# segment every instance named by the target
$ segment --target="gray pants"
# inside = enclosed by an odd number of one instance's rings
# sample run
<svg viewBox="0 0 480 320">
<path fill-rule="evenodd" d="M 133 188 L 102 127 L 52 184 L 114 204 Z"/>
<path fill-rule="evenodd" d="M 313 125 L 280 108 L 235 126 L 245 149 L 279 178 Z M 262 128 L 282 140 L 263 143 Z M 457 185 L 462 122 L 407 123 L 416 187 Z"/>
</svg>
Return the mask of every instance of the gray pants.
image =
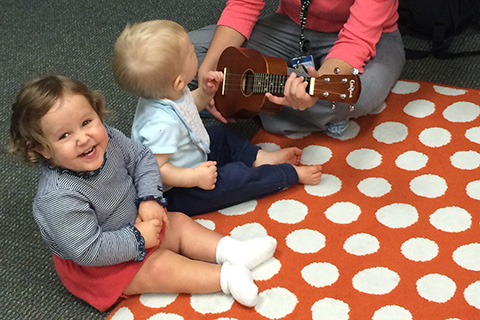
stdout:
<svg viewBox="0 0 480 320">
<path fill-rule="evenodd" d="M 361 86 L 361 95 L 352 112 L 346 103 L 336 103 L 336 109 L 331 109 L 331 102 L 319 99 L 314 106 L 302 111 L 285 106 L 279 114 L 259 114 L 265 130 L 272 133 L 285 134 L 297 132 L 325 131 L 330 123 L 335 123 L 368 114 L 374 111 L 382 105 L 390 91 L 400 76 L 405 62 L 405 55 L 401 36 L 399 30 L 391 33 L 383 33 L 376 47 L 376 55 L 369 60 L 364 68 L 364 72 L 360 74 Z M 289 67 L 289 72 L 294 71 L 291 67 L 291 58 L 298 55 L 298 46 L 300 31 L 300 27 L 286 16 L 277 13 L 258 19 L 249 39 L 243 43 L 243 47 L 256 50 L 265 55 L 284 59 Z M 314 58 L 317 70 L 330 49 L 338 38 L 338 33 L 323 33 L 312 30 L 305 30 L 305 36 L 310 42 L 310 53 Z M 188 33 L 195 48 L 199 63 L 202 62 L 215 32 L 216 26 L 212 25 Z"/>
</svg>

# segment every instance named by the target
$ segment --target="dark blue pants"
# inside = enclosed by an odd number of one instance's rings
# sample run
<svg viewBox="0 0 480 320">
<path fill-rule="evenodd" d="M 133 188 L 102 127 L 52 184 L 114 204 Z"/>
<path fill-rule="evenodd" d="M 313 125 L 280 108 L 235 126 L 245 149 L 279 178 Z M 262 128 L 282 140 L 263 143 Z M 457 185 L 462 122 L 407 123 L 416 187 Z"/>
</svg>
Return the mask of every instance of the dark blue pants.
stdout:
<svg viewBox="0 0 480 320">
<path fill-rule="evenodd" d="M 183 188 L 175 187 L 165 192 L 168 211 L 179 211 L 191 216 L 211 212 L 250 200 L 260 198 L 298 183 L 298 175 L 291 164 L 267 165 L 252 167 L 258 153 L 259 147 L 221 127 L 209 127 L 208 130 L 211 142 L 209 160 L 217 161 L 217 170 L 218 176 L 214 190 L 204 190 L 198 187 L 190 188 Z"/>
</svg>

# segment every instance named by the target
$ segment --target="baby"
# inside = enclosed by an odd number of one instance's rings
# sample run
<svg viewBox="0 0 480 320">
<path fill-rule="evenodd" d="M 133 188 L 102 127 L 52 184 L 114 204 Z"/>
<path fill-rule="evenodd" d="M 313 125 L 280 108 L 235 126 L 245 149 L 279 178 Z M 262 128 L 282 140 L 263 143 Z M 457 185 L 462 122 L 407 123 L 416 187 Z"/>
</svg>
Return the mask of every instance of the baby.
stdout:
<svg viewBox="0 0 480 320">
<path fill-rule="evenodd" d="M 199 114 L 212 99 L 223 79 L 223 73 L 216 71 L 210 72 L 204 85 L 191 92 L 187 86 L 196 75 L 198 63 L 194 49 L 185 30 L 175 22 L 162 20 L 155 20 L 127 26 L 120 35 L 115 45 L 113 59 L 114 76 L 120 87 L 140 97 L 138 103 L 132 127 L 132 139 L 146 145 L 155 154 L 165 187 L 165 196 L 168 200 L 167 209 L 184 212 L 189 215 L 202 214 L 268 195 L 298 183 L 305 184 L 319 184 L 321 177 L 321 165 L 299 166 L 302 150 L 294 147 L 268 152 L 233 134 L 223 127 L 215 127 L 205 128 Z"/>
<path fill-rule="evenodd" d="M 158 165 L 150 150 L 139 143 L 132 141 L 119 131 L 104 123 L 105 103 L 103 96 L 98 91 L 91 91 L 81 82 L 59 75 L 31 79 L 22 88 L 12 108 L 10 135 L 11 151 L 20 155 L 29 163 L 40 163 L 40 177 L 37 191 L 33 204 L 33 214 L 44 240 L 52 252 L 56 270 L 66 288 L 73 294 L 104 312 L 122 297 L 149 292 L 188 293 L 206 293 L 222 291 L 246 306 L 254 306 L 258 300 L 258 289 L 252 279 L 250 270 L 272 257 L 276 247 L 276 240 L 268 236 L 242 241 L 223 236 L 204 227 L 180 212 L 167 212 Z"/>
</svg>

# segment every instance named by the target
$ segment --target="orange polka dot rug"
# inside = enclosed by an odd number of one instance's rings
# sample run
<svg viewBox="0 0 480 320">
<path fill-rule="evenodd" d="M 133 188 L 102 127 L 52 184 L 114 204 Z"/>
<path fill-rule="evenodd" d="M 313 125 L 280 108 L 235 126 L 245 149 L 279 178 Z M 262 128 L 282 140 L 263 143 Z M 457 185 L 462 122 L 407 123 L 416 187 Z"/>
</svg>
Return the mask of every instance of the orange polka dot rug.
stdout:
<svg viewBox="0 0 480 320">
<path fill-rule="evenodd" d="M 480 91 L 401 79 L 392 90 L 384 105 L 374 114 L 351 120 L 346 132 L 341 138 L 322 133 L 307 133 L 278 136 L 261 131 L 251 140 L 266 150 L 295 146 L 303 148 L 302 164 L 323 164 L 322 182 L 313 186 L 297 185 L 267 197 L 197 217 L 196 221 L 209 228 L 239 239 L 246 239 L 267 234 L 277 238 L 278 246 L 273 258 L 253 270 L 252 274 L 259 289 L 259 303 L 253 308 L 244 307 L 225 294 L 145 294 L 122 301 L 108 315 L 107 320 L 168 320 L 195 319 L 224 320 L 267 319 L 362 320 L 475 320 L 480 318 Z"/>
</svg>

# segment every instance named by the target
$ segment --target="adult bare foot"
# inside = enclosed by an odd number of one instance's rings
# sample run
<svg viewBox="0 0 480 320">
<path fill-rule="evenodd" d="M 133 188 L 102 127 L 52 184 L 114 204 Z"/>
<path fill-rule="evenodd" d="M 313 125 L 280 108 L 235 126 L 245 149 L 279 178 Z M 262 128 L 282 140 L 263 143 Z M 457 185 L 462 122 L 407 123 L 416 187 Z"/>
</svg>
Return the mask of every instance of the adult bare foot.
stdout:
<svg viewBox="0 0 480 320">
<path fill-rule="evenodd" d="M 272 165 L 280 164 L 285 163 L 289 163 L 293 165 L 298 165 L 300 162 L 302 154 L 302 150 L 297 147 L 291 147 L 272 151 L 265 151 L 260 149 L 257 154 L 257 158 L 253 164 L 255 167 L 267 164 Z"/>
<path fill-rule="evenodd" d="M 311 185 L 316 185 L 320 182 L 322 173 L 322 166 L 320 165 L 310 165 L 306 166 L 293 166 L 296 170 L 299 177 L 299 182 L 300 184 Z"/>
</svg>

